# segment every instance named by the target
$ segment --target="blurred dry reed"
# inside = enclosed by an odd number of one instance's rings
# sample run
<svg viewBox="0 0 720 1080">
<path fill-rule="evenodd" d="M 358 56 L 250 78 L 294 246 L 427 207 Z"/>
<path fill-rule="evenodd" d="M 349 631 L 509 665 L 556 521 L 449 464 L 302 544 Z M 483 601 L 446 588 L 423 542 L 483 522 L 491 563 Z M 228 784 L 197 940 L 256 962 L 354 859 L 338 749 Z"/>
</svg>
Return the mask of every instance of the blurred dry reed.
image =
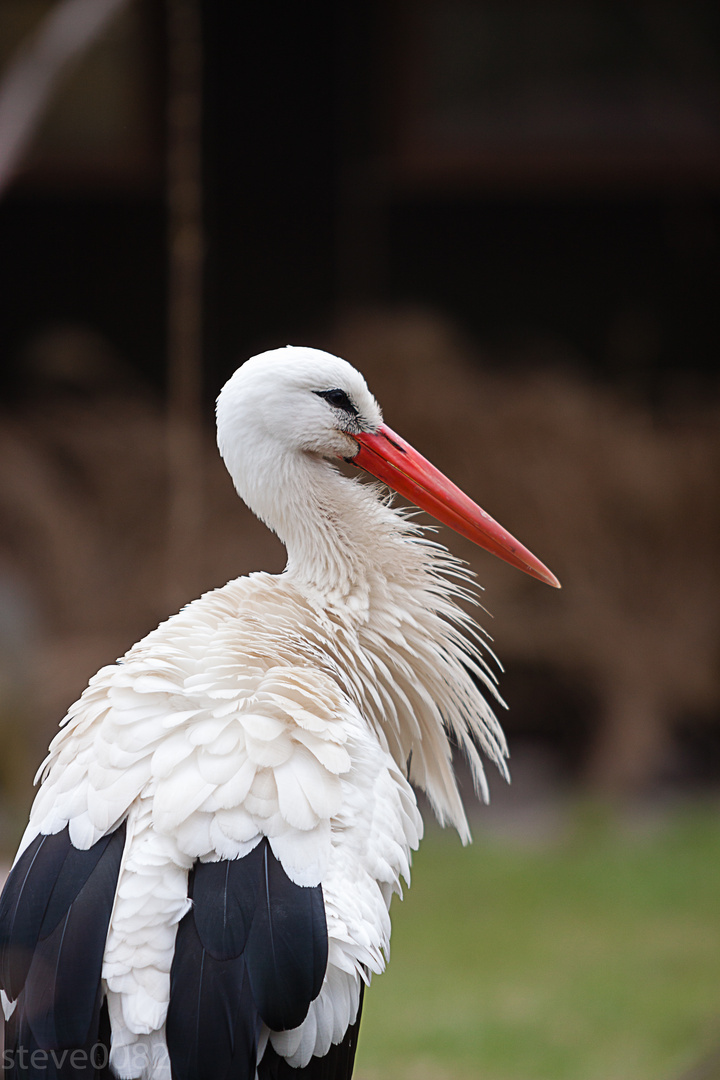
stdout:
<svg viewBox="0 0 720 1080">
<path fill-rule="evenodd" d="M 716 553 L 720 521 L 720 405 L 717 400 L 670 412 L 664 419 L 570 373 L 546 368 L 505 374 L 483 368 L 481 357 L 446 324 L 421 312 L 348 317 L 325 342 L 364 370 L 390 421 L 557 572 L 565 588 L 558 595 L 452 537 L 451 546 L 471 562 L 486 589 L 485 604 L 496 617 L 490 627 L 503 663 L 535 666 L 583 682 L 597 703 L 599 718 L 585 765 L 585 778 L 604 792 L 630 794 L 652 783 L 673 757 L 677 724 L 684 716 L 702 714 L 716 724 L 720 701 L 720 570 Z M 37 624 L 20 665 L 0 643 L 0 737 L 6 748 L 18 740 L 18 701 L 22 701 L 23 735 L 15 752 L 7 752 L 0 780 L 9 792 L 20 756 L 36 762 L 63 711 L 100 663 L 111 661 L 164 616 L 169 488 L 164 444 L 166 420 L 157 402 L 112 376 L 88 390 L 36 395 L 22 410 L 0 416 L 0 578 L 18 586 Z M 236 575 L 260 568 L 281 569 L 282 548 L 239 502 L 219 460 L 209 426 L 202 446 L 205 518 L 201 540 L 185 561 L 179 586 L 188 600 Z M 93 347 L 81 339 L 75 351 Z"/>
<path fill-rule="evenodd" d="M 585 762 L 585 780 L 604 793 L 632 794 L 650 785 L 672 761 L 676 725 L 681 718 L 699 714 L 720 721 L 720 398 L 674 407 L 660 420 L 652 411 L 541 357 L 530 356 L 525 367 L 506 374 L 482 365 L 482 355 L 443 320 L 420 311 L 351 317 L 330 343 L 362 369 L 380 397 L 387 421 L 416 443 L 556 573 L 565 587 L 557 596 L 455 537 L 451 546 L 472 564 L 486 590 L 486 605 L 496 618 L 489 627 L 503 663 L 545 667 L 587 684 L 598 704 L 599 721 Z"/>
</svg>

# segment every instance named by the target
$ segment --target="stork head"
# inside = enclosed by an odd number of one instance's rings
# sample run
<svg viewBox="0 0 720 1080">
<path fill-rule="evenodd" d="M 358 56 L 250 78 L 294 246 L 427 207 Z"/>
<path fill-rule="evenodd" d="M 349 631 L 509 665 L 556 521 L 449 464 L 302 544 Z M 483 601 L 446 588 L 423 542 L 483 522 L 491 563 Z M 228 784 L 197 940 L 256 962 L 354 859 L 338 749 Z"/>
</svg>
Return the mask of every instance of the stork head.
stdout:
<svg viewBox="0 0 720 1080">
<path fill-rule="evenodd" d="M 301 455 L 345 460 L 366 471 L 457 532 L 530 575 L 559 588 L 558 580 L 540 561 L 412 447 L 383 423 L 381 411 L 360 373 L 344 360 L 321 350 L 290 346 L 256 355 L 238 369 L 223 388 L 217 401 L 218 447 L 240 495 L 271 525 L 270 515 L 262 511 L 263 487 L 271 476 L 276 485 L 293 482 L 286 464 Z"/>
<path fill-rule="evenodd" d="M 266 441 L 277 452 L 306 452 L 333 459 L 353 457 L 357 452 L 357 444 L 352 437 L 364 431 L 376 431 L 382 423 L 382 415 L 361 374 L 346 361 L 321 350 L 289 346 L 263 353 L 248 360 L 236 371 L 222 390 L 217 401 L 218 442 L 221 453 L 233 477 L 238 459 L 248 453 L 250 443 L 256 448 Z"/>
</svg>

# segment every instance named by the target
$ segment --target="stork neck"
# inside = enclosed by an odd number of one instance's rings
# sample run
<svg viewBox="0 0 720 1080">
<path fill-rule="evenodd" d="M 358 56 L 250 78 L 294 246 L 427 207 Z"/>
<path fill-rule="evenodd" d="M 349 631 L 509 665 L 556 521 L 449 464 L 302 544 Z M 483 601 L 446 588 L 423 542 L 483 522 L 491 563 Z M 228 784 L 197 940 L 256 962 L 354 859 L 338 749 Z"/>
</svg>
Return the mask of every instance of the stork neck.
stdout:
<svg viewBox="0 0 720 1080">
<path fill-rule="evenodd" d="M 344 476 L 327 460 L 304 453 L 274 465 L 274 484 L 258 481 L 252 494 L 243 491 L 243 496 L 254 511 L 279 537 L 286 547 L 288 558 L 285 572 L 298 586 L 324 603 L 342 602 L 345 606 L 366 606 L 372 577 L 377 576 L 379 545 L 386 544 L 395 513 L 379 500 L 375 488 Z M 282 482 L 281 489 L 277 487 L 278 465 Z"/>
</svg>

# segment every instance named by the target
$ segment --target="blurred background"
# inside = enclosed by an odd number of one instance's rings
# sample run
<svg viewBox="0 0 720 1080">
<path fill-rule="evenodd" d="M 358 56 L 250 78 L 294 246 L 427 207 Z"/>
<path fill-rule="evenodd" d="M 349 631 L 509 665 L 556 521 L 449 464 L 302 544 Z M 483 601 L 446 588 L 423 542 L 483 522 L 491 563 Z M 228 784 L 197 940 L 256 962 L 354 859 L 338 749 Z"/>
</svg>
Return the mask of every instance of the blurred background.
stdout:
<svg viewBox="0 0 720 1080">
<path fill-rule="evenodd" d="M 329 348 L 363 370 L 389 421 L 545 561 L 565 585 L 558 595 L 450 536 L 485 588 L 483 619 L 503 663 L 513 787 L 491 780 L 492 805 L 474 813 L 476 844 L 469 852 L 433 834 L 417 861 L 414 888 L 395 916 L 394 963 L 369 996 L 358 1067 L 359 1080 L 489 1077 L 493 1080 L 719 1077 L 720 889 L 720 383 L 716 348 L 720 278 L 720 7 L 704 0 L 330 0 L 236 4 L 205 0 L 0 0 L 0 841 L 10 856 L 32 799 L 30 780 L 62 715 L 92 674 L 184 602 L 250 569 L 282 569 L 283 550 L 238 502 L 214 448 L 212 405 L 224 380 L 247 355 L 290 342 Z"/>
</svg>

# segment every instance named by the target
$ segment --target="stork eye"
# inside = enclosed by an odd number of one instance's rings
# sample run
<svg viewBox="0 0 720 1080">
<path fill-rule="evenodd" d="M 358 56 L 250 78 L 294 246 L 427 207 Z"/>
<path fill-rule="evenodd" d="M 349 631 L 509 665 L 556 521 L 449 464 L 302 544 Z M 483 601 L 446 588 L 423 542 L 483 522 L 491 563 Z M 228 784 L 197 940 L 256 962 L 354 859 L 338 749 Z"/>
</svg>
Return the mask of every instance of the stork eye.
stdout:
<svg viewBox="0 0 720 1080">
<path fill-rule="evenodd" d="M 331 405 L 344 411 L 354 416 L 357 416 L 357 409 L 344 391 L 340 389 L 332 389 L 324 391 L 313 391 L 316 395 L 323 398 Z"/>
</svg>

